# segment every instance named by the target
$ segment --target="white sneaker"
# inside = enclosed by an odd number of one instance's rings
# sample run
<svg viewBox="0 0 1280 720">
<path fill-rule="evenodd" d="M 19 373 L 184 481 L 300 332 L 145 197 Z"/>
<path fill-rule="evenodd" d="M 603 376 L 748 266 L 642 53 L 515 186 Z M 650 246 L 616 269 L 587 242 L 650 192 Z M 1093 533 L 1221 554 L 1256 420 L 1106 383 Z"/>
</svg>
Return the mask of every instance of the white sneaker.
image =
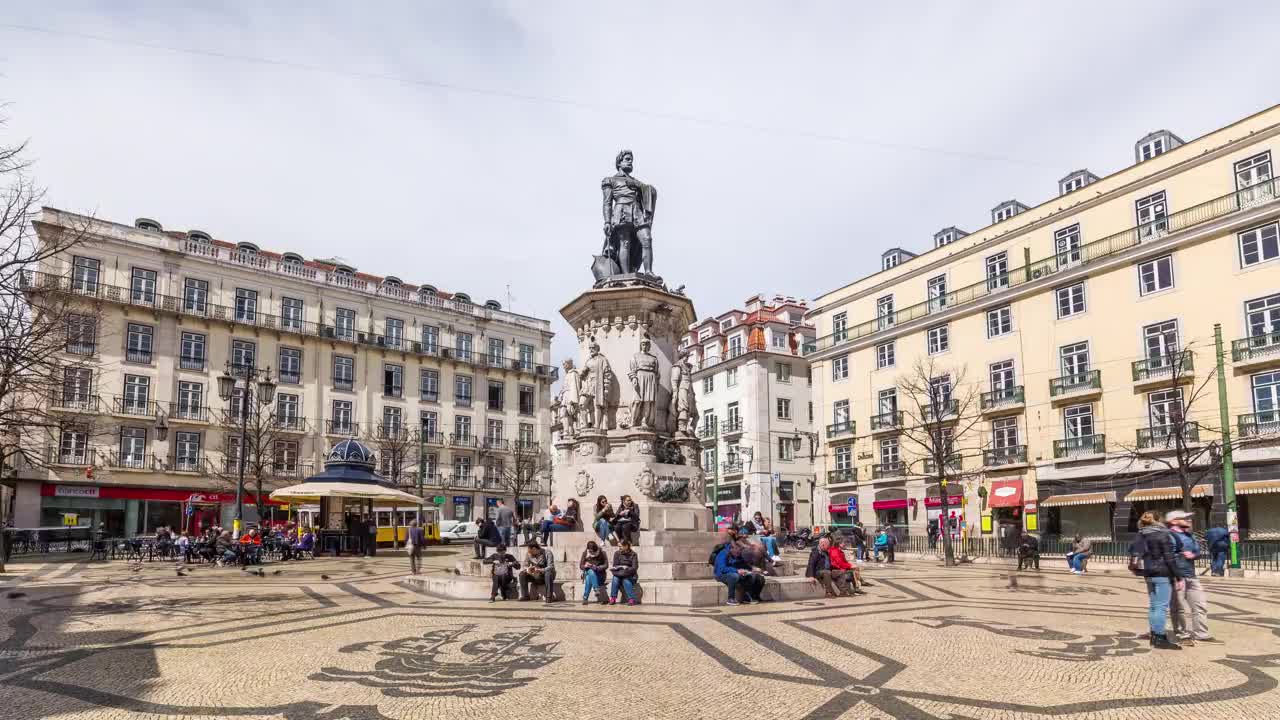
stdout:
<svg viewBox="0 0 1280 720">
<path fill-rule="evenodd" d="M 1076 574 L 1078 575 L 1082 574 L 1082 572 L 1078 570 L 1073 569 L 1070 571 L 1072 574 Z"/>
<path fill-rule="evenodd" d="M 737 600 L 731 598 L 726 601 L 726 605 L 728 605 L 735 606 L 739 604 Z"/>
<path fill-rule="evenodd" d="M 779 555 L 775 555 L 773 556 L 772 557 L 772 561 L 776 563 L 781 561 L 782 557 Z"/>
</svg>

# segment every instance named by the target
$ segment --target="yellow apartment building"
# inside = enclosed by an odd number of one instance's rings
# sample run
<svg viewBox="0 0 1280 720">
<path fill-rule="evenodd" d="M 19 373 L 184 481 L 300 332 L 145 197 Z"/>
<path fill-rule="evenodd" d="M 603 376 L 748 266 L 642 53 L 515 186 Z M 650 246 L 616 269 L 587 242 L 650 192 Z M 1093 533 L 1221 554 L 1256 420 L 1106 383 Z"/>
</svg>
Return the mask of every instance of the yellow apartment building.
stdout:
<svg viewBox="0 0 1280 720">
<path fill-rule="evenodd" d="M 104 529 L 111 537 L 151 533 L 160 525 L 199 531 L 214 524 L 231 528 L 240 437 L 239 394 L 222 399 L 218 379 L 269 370 L 270 391 L 256 393 L 258 417 L 268 417 L 270 435 L 258 441 L 269 460 L 265 489 L 296 483 L 319 470 L 328 447 L 347 437 L 364 438 L 379 456 L 380 472 L 414 493 L 421 475 L 423 495 L 443 499 L 442 518 L 472 519 L 512 493 L 500 480 L 502 467 L 517 455 L 550 446 L 549 391 L 558 374 L 550 363 L 550 322 L 509 312 L 495 301 L 474 301 L 465 293 L 363 272 L 340 259 L 317 259 L 265 249 L 246 241 L 228 242 L 200 230 L 172 231 L 145 217 L 128 226 L 46 208 L 34 225 L 42 241 L 62 232 L 84 234 L 82 243 L 52 258 L 25 279 L 28 294 L 63 293 L 81 304 L 87 326 L 68 324 L 64 380 L 48 401 L 60 428 L 47 447 L 30 449 L 44 461 L 19 468 L 12 482 L 14 525 L 19 528 L 55 527 L 67 523 Z M 545 504 L 545 487 L 523 493 L 519 509 L 530 518 Z M 246 491 L 246 521 L 255 522 L 252 487 Z"/>
<path fill-rule="evenodd" d="M 1196 483 L 1192 493 L 1201 529 L 1226 517 L 1218 461 L 1222 439 L 1215 365 L 1214 326 L 1220 323 L 1225 345 L 1225 383 L 1242 531 L 1248 537 L 1274 536 L 1280 529 L 1280 191 L 1273 171 L 1280 127 L 1280 105 L 1185 143 L 1170 131 L 1156 131 L 1135 143 L 1135 163 L 1102 179 L 1080 169 L 1061 179 L 1055 197 L 1031 208 L 1013 199 L 993 207 L 990 226 L 967 233 L 952 225 L 936 233 L 932 248 L 917 254 L 894 247 L 883 255 L 880 271 L 817 297 L 809 314 L 819 338 L 806 348 L 823 435 L 818 506 L 838 509 L 854 498 L 858 520 L 923 534 L 941 515 L 942 495 L 918 438 L 920 428 L 936 426 L 954 449 L 946 494 L 953 531 L 971 537 L 1007 537 L 1023 528 L 1045 534 L 1123 539 L 1145 509 L 1167 510 L 1182 502 L 1177 457 Z M 833 512 L 829 521 L 848 522 L 848 514 Z"/>
</svg>

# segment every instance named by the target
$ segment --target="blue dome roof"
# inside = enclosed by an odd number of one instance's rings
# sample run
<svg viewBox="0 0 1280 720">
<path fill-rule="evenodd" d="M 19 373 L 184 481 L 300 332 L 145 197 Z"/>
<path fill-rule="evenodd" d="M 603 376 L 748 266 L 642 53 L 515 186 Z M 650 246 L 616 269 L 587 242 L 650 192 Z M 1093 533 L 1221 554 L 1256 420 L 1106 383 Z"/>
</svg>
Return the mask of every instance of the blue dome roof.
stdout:
<svg viewBox="0 0 1280 720">
<path fill-rule="evenodd" d="M 325 462 L 326 468 L 331 464 L 353 465 L 371 468 L 375 467 L 375 455 L 369 447 L 355 438 L 344 440 L 338 443 L 328 452 Z"/>
</svg>

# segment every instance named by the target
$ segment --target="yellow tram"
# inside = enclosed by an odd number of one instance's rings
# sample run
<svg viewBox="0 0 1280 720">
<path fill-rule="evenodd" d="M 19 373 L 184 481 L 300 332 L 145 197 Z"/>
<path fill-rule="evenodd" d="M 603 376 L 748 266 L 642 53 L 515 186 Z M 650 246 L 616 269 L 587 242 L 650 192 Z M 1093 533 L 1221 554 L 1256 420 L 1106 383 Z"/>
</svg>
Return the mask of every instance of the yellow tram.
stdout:
<svg viewBox="0 0 1280 720">
<path fill-rule="evenodd" d="M 400 507 L 375 509 L 375 516 L 378 529 L 377 534 L 378 545 L 392 545 L 393 539 L 402 545 L 407 539 L 409 523 L 418 518 L 418 506 L 402 506 Z M 428 544 L 438 544 L 440 540 L 439 509 L 431 504 L 422 508 L 424 521 L 423 528 Z M 319 505 L 307 504 L 296 509 L 298 525 L 315 527 L 319 519 Z"/>
</svg>

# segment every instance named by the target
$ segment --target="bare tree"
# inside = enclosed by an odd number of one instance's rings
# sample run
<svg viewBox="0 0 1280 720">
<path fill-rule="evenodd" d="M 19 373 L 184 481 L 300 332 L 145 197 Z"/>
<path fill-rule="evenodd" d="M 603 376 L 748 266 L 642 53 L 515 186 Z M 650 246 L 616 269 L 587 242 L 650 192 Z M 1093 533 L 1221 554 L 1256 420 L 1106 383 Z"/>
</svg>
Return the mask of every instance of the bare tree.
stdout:
<svg viewBox="0 0 1280 720">
<path fill-rule="evenodd" d="M 415 435 L 401 424 L 390 425 L 381 423 L 367 439 L 377 450 L 379 472 L 383 478 L 392 482 L 403 489 L 413 492 L 417 487 L 415 470 L 419 462 L 419 442 Z"/>
<path fill-rule="evenodd" d="M 517 506 L 521 498 L 537 495 L 549 481 L 552 468 L 551 456 L 547 449 L 534 442 L 518 440 L 507 445 L 505 440 L 498 446 L 488 440 L 480 456 L 481 463 L 486 469 L 485 480 L 505 495 L 510 494 Z"/>
<path fill-rule="evenodd" d="M 92 385 L 97 359 L 96 345 L 101 324 L 98 310 L 74 294 L 74 280 L 60 270 L 64 259 L 83 239 L 87 228 L 45 228 L 39 233 L 36 225 L 43 193 L 30 174 L 31 163 L 25 157 L 26 143 L 0 144 L 0 394 L 0 472 L 10 478 L 21 467 L 44 467 L 64 459 L 91 468 L 93 459 L 88 440 L 94 434 L 97 399 Z M 62 427 L 77 427 L 76 434 L 68 436 L 68 457 L 59 458 Z M 84 290 L 97 291 L 96 281 Z M 6 121 L 0 116 L 0 130 Z"/>
<path fill-rule="evenodd" d="M 1138 429 L 1134 443 L 1116 442 L 1127 462 L 1117 474 L 1129 474 L 1135 465 L 1158 468 L 1137 477 L 1143 478 L 1166 474 L 1174 474 L 1182 493 L 1182 510 L 1192 512 L 1194 487 L 1206 480 L 1210 481 L 1222 468 L 1222 433 L 1218 425 L 1193 419 L 1198 413 L 1212 418 L 1217 410 L 1216 406 L 1200 413 L 1201 406 L 1212 402 L 1210 391 L 1216 383 L 1216 366 L 1211 364 L 1201 381 L 1196 382 L 1194 370 L 1194 353 L 1191 347 L 1178 348 L 1175 341 L 1166 342 L 1163 354 L 1151 355 L 1135 364 L 1133 369 L 1134 381 L 1166 378 L 1148 389 L 1148 427 Z"/>
<path fill-rule="evenodd" d="M 962 483 L 981 472 L 964 470 L 966 452 L 981 458 L 982 441 L 970 435 L 981 420 L 979 388 L 967 381 L 965 367 L 953 368 L 939 366 L 932 357 L 916 358 L 908 373 L 899 377 L 897 383 L 898 407 L 902 414 L 900 436 L 911 448 L 916 459 L 906 464 L 913 474 L 931 477 L 939 488 L 941 507 L 940 525 L 946 566 L 955 565 L 955 552 L 947 526 L 949 485 Z"/>
<path fill-rule="evenodd" d="M 238 395 L 232 398 L 227 409 L 220 411 L 216 425 L 222 432 L 222 462 L 213 464 L 212 473 L 222 487 L 234 492 L 239 482 L 240 458 L 243 452 L 245 491 L 254 493 L 254 504 L 260 520 L 266 516 L 266 500 L 272 491 L 299 481 L 308 471 L 309 466 L 300 460 L 301 441 L 299 432 L 302 421 L 298 418 L 277 415 L 275 404 L 250 409 L 244 416 Z M 242 431 L 245 442 L 241 448 Z M 250 398 L 250 406 L 256 399 Z"/>
</svg>

